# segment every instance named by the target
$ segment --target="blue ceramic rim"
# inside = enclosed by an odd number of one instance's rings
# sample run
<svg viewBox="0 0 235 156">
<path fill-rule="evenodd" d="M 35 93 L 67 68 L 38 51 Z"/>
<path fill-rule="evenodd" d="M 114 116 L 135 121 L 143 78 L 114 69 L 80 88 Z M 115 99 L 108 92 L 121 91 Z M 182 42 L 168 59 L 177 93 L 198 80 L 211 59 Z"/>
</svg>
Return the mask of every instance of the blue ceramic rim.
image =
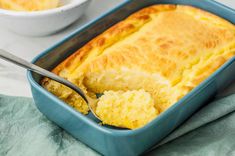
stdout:
<svg viewBox="0 0 235 156">
<path fill-rule="evenodd" d="M 135 135 L 144 131 L 158 122 L 163 118 L 172 112 L 173 110 L 182 105 L 188 100 L 194 96 L 196 95 L 212 81 L 214 80 L 215 76 L 222 72 L 224 70 L 235 61 L 235 57 L 233 57 L 218 69 L 204 81 L 196 87 L 181 99 L 170 107 L 166 111 L 162 113 L 153 120 L 143 127 L 138 129 L 132 130 L 119 130 L 103 127 L 99 125 L 92 120 L 88 118 L 84 115 L 74 109 L 59 99 L 51 93 L 46 90 L 35 81 L 32 75 L 32 72 L 30 71 L 27 72 L 27 77 L 29 82 L 32 86 L 33 87 L 43 94 L 47 95 L 50 99 L 54 101 L 78 117 L 91 126 L 104 132 L 110 134 L 117 136 L 134 135 Z M 44 51 L 35 57 L 32 61 L 32 63 L 33 63 L 40 59 L 40 58 L 59 46 L 60 45 L 72 38 L 96 22 L 108 15 L 114 12 L 123 6 L 130 2 L 130 0 L 128 0 L 124 2 L 115 7 L 115 8 L 108 11 L 97 18 L 91 21 L 77 29 L 75 31 L 68 35 L 63 39 Z M 231 12 L 235 12 L 235 10 L 213 0 L 208 0 Z"/>
</svg>

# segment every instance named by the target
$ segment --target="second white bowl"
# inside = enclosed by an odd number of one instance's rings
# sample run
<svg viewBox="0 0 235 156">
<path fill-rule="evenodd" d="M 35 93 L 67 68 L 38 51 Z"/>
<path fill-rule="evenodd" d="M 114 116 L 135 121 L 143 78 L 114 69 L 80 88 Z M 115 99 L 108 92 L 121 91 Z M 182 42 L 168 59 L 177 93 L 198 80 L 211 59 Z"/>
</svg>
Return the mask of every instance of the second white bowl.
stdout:
<svg viewBox="0 0 235 156">
<path fill-rule="evenodd" d="M 15 11 L 0 9 L 0 25 L 19 34 L 21 34 L 29 36 L 43 36 L 55 33 L 71 24 L 77 20 L 84 12 L 88 6 L 91 0 L 62 0 L 62 6 L 57 8 L 43 11 L 27 12 L 23 12 Z"/>
</svg>

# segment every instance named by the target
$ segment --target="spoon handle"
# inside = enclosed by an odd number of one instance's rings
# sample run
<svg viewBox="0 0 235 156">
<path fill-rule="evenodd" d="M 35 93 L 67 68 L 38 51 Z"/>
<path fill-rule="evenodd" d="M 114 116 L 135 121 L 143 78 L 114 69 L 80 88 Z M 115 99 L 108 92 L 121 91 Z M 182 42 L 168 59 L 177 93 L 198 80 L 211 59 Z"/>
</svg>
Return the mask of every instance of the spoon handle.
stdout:
<svg viewBox="0 0 235 156">
<path fill-rule="evenodd" d="M 1 58 L 7 61 L 15 64 L 29 70 L 37 73 L 44 76 L 52 79 L 58 82 L 67 86 L 75 91 L 88 103 L 87 98 L 83 91 L 79 88 L 70 82 L 66 80 L 65 79 L 58 76 L 57 75 L 42 68 L 23 59 L 16 56 L 4 50 L 0 49 L 0 58 Z"/>
</svg>

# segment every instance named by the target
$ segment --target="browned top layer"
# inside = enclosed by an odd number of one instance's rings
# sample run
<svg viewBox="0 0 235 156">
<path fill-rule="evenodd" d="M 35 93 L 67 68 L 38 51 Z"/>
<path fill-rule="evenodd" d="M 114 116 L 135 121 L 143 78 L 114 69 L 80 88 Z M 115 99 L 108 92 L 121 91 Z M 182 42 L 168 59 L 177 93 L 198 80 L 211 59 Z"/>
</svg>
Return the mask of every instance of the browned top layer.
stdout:
<svg viewBox="0 0 235 156">
<path fill-rule="evenodd" d="M 92 40 L 56 67 L 53 71 L 57 74 L 92 92 L 102 92 L 106 90 L 133 90 L 142 88 L 151 93 L 155 99 L 156 103 L 156 107 L 163 111 L 191 90 L 221 66 L 222 64 L 235 55 L 235 29 L 234 25 L 223 19 L 205 11 L 190 6 L 172 5 L 154 5 L 143 9 L 133 14 L 126 19 L 120 22 Z M 50 88 L 55 88 L 54 82 L 44 78 L 44 87 L 55 94 L 61 96 L 66 94 L 65 99 L 71 98 L 72 93 L 67 91 L 62 92 L 63 88 L 61 85 L 56 89 L 61 89 L 60 93 L 51 90 Z"/>
</svg>

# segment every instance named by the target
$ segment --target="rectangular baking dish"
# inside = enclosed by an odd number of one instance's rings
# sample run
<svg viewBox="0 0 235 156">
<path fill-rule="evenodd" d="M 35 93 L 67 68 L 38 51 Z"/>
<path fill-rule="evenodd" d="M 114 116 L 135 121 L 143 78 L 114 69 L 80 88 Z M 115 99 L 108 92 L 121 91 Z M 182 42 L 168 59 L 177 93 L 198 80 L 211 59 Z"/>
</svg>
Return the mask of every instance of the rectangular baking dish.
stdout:
<svg viewBox="0 0 235 156">
<path fill-rule="evenodd" d="M 64 129 L 76 138 L 102 154 L 116 156 L 125 156 L 139 155 L 160 141 L 182 123 L 219 91 L 235 80 L 235 57 L 233 57 L 207 79 L 175 104 L 151 122 L 142 128 L 134 130 L 128 130 L 118 129 L 111 127 L 100 126 L 96 120 L 90 115 L 85 116 L 63 102 L 40 86 L 39 82 L 42 77 L 29 71 L 28 73 L 28 79 L 30 83 L 33 97 L 38 108 L 44 115 Z M 235 11 L 224 6 L 212 0 L 205 0 L 201 1 L 197 0 L 130 0 L 123 3 L 107 13 L 81 28 L 44 52 L 35 58 L 32 62 L 46 69 L 50 70 L 90 40 L 105 30 L 134 12 L 144 7 L 154 4 L 178 4 L 191 5 L 208 11 L 218 15 L 234 23 L 235 23 Z"/>
</svg>

